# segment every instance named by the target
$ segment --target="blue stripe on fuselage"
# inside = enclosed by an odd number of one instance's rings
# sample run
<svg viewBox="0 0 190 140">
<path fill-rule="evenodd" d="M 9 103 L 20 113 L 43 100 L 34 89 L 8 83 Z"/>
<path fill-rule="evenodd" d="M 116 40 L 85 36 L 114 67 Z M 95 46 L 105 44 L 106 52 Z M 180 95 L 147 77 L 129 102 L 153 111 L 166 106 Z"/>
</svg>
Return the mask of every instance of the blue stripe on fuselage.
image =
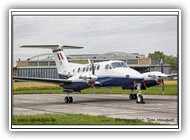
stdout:
<svg viewBox="0 0 190 140">
<path fill-rule="evenodd" d="M 100 87 L 113 86 L 113 87 L 116 86 L 125 86 L 133 84 L 134 80 L 136 83 L 141 82 L 144 80 L 142 79 L 137 79 L 121 77 L 100 77 L 96 80 L 99 84 L 100 82 Z M 80 90 L 90 87 L 87 82 L 72 82 L 71 84 L 67 85 L 63 85 L 63 88 L 68 89 L 72 89 L 77 91 Z"/>
<path fill-rule="evenodd" d="M 106 77 L 104 78 L 103 76 L 102 78 L 98 78 L 97 81 L 103 86 L 125 86 L 131 84 L 133 84 L 134 80 L 136 83 L 141 82 L 144 80 L 142 79 L 129 78 L 121 77 Z"/>
</svg>

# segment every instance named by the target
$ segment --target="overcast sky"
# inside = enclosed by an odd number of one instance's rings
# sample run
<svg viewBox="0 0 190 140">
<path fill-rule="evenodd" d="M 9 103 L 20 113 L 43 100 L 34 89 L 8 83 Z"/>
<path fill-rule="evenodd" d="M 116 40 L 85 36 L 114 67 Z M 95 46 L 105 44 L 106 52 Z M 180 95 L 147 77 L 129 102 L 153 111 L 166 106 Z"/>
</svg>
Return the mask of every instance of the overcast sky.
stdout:
<svg viewBox="0 0 190 140">
<path fill-rule="evenodd" d="M 26 59 L 39 54 L 52 52 L 50 50 L 18 48 L 22 45 L 33 44 L 47 44 L 68 45 L 83 46 L 85 49 L 77 50 L 65 50 L 65 54 L 85 54 L 102 53 L 118 51 L 129 53 L 138 53 L 147 55 L 148 53 L 156 51 L 161 51 L 168 55 L 177 55 L 177 16 L 13 16 L 13 42 L 14 66 L 15 64 L 15 60 L 19 60 L 17 58 Z"/>
</svg>

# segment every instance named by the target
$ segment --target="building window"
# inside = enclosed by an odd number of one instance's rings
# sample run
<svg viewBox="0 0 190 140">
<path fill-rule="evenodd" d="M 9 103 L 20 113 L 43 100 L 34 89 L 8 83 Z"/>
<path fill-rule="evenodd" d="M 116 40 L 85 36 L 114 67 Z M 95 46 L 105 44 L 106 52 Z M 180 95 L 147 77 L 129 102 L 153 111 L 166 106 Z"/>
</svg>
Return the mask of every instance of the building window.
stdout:
<svg viewBox="0 0 190 140">
<path fill-rule="evenodd" d="M 48 61 L 41 61 L 40 63 L 39 61 L 39 66 L 48 66 Z"/>
<path fill-rule="evenodd" d="M 131 60 L 127 60 L 127 64 L 138 64 L 138 60 L 136 59 L 129 59 Z"/>
<path fill-rule="evenodd" d="M 50 61 L 49 64 L 51 66 L 55 66 L 55 64 L 56 66 L 55 61 Z"/>
<path fill-rule="evenodd" d="M 38 66 L 38 62 L 36 61 L 29 61 L 28 64 L 28 66 Z"/>
</svg>

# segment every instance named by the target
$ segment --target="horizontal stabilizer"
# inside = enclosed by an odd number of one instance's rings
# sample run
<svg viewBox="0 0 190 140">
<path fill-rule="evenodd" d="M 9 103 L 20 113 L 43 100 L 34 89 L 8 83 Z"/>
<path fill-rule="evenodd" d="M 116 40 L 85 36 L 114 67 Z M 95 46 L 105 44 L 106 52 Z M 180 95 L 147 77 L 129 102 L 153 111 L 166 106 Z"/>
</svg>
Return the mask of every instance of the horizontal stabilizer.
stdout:
<svg viewBox="0 0 190 140">
<path fill-rule="evenodd" d="M 38 48 L 51 49 L 61 48 L 66 49 L 82 49 L 83 47 L 76 46 L 62 45 L 63 46 L 57 45 L 23 45 L 19 47 L 24 48 Z"/>
</svg>

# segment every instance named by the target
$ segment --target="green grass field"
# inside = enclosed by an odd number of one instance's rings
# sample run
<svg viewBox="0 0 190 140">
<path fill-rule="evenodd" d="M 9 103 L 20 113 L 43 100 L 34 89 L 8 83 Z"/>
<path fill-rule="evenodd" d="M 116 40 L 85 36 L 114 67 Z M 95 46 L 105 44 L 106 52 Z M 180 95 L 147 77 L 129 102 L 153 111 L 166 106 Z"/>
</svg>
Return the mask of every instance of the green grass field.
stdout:
<svg viewBox="0 0 190 140">
<path fill-rule="evenodd" d="M 13 92 L 14 96 L 16 94 L 59 94 L 63 93 L 63 89 L 60 87 L 56 85 L 36 83 L 26 82 L 20 82 L 18 83 L 14 83 L 13 86 Z M 121 87 L 113 87 L 110 93 L 110 89 L 105 87 L 103 88 L 96 88 L 95 91 L 96 94 L 130 94 L 131 91 L 129 90 L 122 90 Z M 165 95 L 177 95 L 178 93 L 177 83 L 170 82 L 165 84 Z M 160 85 L 152 87 L 151 87 L 146 90 L 142 90 L 142 94 L 148 94 L 157 95 L 162 94 L 162 86 Z M 81 93 L 73 93 L 76 94 L 89 94 L 94 93 L 94 89 L 92 88 L 87 88 L 89 89 L 82 90 Z"/>
<path fill-rule="evenodd" d="M 96 116 L 94 115 L 76 114 L 45 114 L 43 115 L 27 115 L 17 116 L 13 116 L 13 124 L 16 125 L 158 125 L 155 123 L 150 122 L 146 122 L 139 120 L 134 120 L 136 119 L 131 120 L 129 119 L 125 119 L 113 118 L 100 115 Z"/>
</svg>

